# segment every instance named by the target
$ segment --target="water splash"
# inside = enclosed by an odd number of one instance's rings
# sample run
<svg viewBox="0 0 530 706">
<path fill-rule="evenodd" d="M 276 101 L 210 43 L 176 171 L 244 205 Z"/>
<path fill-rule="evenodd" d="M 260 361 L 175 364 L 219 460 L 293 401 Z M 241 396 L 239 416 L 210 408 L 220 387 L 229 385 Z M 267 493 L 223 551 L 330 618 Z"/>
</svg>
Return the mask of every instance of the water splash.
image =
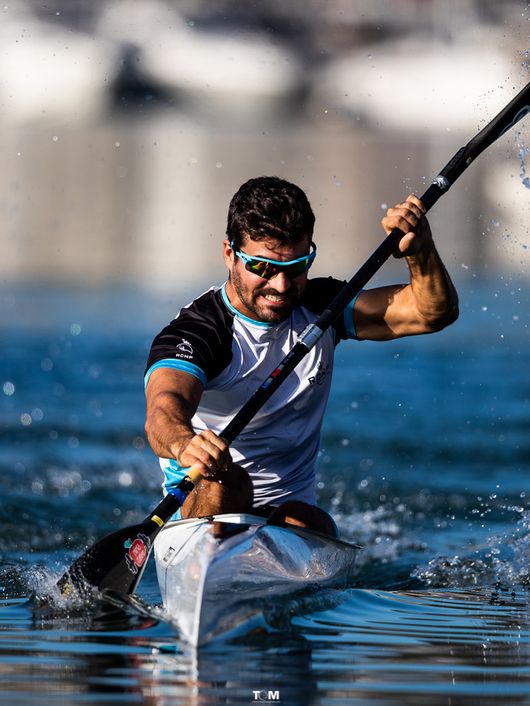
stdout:
<svg viewBox="0 0 530 706">
<path fill-rule="evenodd" d="M 530 148 L 525 146 L 524 143 L 520 143 L 518 155 L 520 163 L 520 177 L 523 184 L 526 188 L 530 189 L 530 177 L 527 173 L 525 160 L 527 155 L 530 154 Z"/>
<path fill-rule="evenodd" d="M 448 587 L 461 589 L 482 586 L 530 586 L 530 511 L 524 511 L 520 508 L 521 516 L 513 533 L 508 536 L 493 536 L 488 539 L 486 550 L 473 556 L 434 557 L 426 565 L 418 567 L 410 574 L 432 588 L 441 588 Z"/>
</svg>

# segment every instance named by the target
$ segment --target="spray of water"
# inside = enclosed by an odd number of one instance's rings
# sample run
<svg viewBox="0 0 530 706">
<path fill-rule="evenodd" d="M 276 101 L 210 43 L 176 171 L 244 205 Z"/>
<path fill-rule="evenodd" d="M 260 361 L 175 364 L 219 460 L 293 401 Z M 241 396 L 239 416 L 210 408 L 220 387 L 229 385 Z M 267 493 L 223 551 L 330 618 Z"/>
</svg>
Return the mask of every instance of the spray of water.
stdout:
<svg viewBox="0 0 530 706">
<path fill-rule="evenodd" d="M 512 587 L 521 585 L 526 587 L 530 586 L 530 511 L 524 511 L 521 507 L 521 516 L 513 533 L 507 537 L 494 536 L 489 538 L 487 550 L 472 556 L 434 557 L 427 565 L 416 567 L 411 576 L 419 579 L 431 588 L 439 588 L 443 587 L 460 588 L 482 587 L 495 585 Z"/>
<path fill-rule="evenodd" d="M 523 184 L 526 188 L 530 189 L 530 177 L 527 173 L 526 168 L 526 157 L 530 152 L 530 148 L 526 147 L 524 143 L 520 143 L 519 148 L 518 155 L 520 163 L 520 177 Z"/>
</svg>

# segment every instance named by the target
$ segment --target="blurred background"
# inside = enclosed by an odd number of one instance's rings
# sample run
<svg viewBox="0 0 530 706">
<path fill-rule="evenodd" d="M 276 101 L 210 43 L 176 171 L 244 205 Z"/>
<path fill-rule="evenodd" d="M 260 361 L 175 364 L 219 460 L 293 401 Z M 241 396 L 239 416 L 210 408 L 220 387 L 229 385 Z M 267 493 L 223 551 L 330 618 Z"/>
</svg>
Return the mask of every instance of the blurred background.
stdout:
<svg viewBox="0 0 530 706">
<path fill-rule="evenodd" d="M 0 174 L 0 281 L 6 288 L 20 284 L 86 287 L 125 284 L 167 292 L 188 289 L 193 293 L 224 277 L 220 251 L 229 199 L 244 180 L 262 174 L 276 174 L 300 184 L 308 193 L 316 213 L 319 256 L 313 272 L 347 276 L 371 252 L 381 235 L 379 223 L 386 207 L 413 191 L 420 193 L 461 144 L 467 142 L 528 80 L 529 21 L 528 2 L 517 0 L 254 0 L 15 0 L 0 7 L 0 139 L 3 167 Z M 488 151 L 431 214 L 438 242 L 453 275 L 478 276 L 490 268 L 525 274 L 528 261 L 526 237 L 529 197 L 525 160 L 528 151 L 521 126 Z"/>
</svg>

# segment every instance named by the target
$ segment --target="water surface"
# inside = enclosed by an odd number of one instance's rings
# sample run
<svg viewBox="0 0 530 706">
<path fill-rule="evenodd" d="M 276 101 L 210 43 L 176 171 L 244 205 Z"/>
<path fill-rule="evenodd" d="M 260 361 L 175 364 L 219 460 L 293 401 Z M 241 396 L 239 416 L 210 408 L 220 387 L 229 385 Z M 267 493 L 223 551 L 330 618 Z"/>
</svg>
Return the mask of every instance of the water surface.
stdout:
<svg viewBox="0 0 530 706">
<path fill-rule="evenodd" d="M 154 614 L 122 613 L 100 604 L 86 610 L 53 611 L 27 599 L 32 592 L 41 593 L 88 544 L 119 527 L 138 521 L 159 502 L 160 473 L 143 435 L 144 402 L 142 376 L 150 339 L 189 295 L 161 296 L 133 290 L 82 291 L 40 289 L 0 291 L 0 322 L 3 344 L 0 360 L 0 695 L 6 703 L 51 704 L 145 703 L 150 704 L 249 704 L 277 694 L 285 704 L 530 704 L 528 681 L 530 673 L 528 608 L 530 509 L 527 501 L 530 413 L 528 325 L 530 290 L 526 282 L 493 274 L 488 281 L 469 280 L 461 284 L 462 314 L 458 324 L 438 335 L 383 344 L 351 343 L 338 348 L 333 394 L 325 424 L 319 468 L 320 503 L 334 514 L 344 537 L 363 543 L 355 583 L 347 592 L 330 592 L 280 607 L 276 620 L 277 633 L 255 635 L 231 644 L 190 653 L 173 629 Z M 153 607 L 160 601 L 152 566 L 141 583 L 140 594 Z"/>
</svg>

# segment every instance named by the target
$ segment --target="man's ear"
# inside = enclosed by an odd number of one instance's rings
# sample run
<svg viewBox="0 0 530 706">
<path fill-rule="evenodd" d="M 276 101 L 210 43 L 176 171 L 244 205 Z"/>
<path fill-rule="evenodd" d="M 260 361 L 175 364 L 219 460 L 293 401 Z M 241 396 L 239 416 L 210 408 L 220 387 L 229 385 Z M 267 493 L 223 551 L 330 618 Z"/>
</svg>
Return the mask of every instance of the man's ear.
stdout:
<svg viewBox="0 0 530 706">
<path fill-rule="evenodd" d="M 234 260 L 234 253 L 230 245 L 230 241 L 226 238 L 223 242 L 223 255 L 226 266 L 230 269 L 233 264 Z"/>
</svg>

